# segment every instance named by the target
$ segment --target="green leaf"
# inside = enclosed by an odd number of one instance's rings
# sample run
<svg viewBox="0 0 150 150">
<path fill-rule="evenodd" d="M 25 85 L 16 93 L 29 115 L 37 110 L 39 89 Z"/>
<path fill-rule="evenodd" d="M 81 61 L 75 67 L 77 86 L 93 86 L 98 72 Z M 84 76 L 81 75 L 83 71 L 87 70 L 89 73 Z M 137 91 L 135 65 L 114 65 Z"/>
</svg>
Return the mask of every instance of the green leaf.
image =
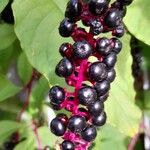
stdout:
<svg viewBox="0 0 150 150">
<path fill-rule="evenodd" d="M 150 11 L 146 11 L 150 9 L 149 0 L 134 0 L 132 4 L 128 9 L 127 14 L 124 20 L 127 27 L 130 32 L 134 35 L 135 35 L 135 37 L 147 44 L 150 45 L 150 37 L 149 39 L 150 32 L 149 27 L 150 21 L 149 17 L 150 19 Z"/>
<path fill-rule="evenodd" d="M 26 85 L 29 81 L 31 79 L 32 73 L 33 70 L 31 65 L 29 63 L 27 59 L 25 54 L 23 53 L 19 56 L 18 61 L 17 67 L 19 76 L 21 79 L 24 85 Z"/>
<path fill-rule="evenodd" d="M 19 123 L 12 121 L 6 120 L 2 120 L 4 121 L 0 121 L 0 129 L 1 127 L 0 136 L 0 144 L 1 144 L 13 133 L 22 127 L 23 126 Z"/>
<path fill-rule="evenodd" d="M 18 144 L 17 145 L 14 149 L 15 150 L 34 150 L 35 149 L 34 145 L 35 141 L 34 143 L 34 138 L 32 136 L 28 136 L 26 140 L 22 142 L 21 142 Z"/>
<path fill-rule="evenodd" d="M 15 32 L 14 34 L 14 29 L 12 25 L 4 24 L 0 24 L 0 39 L 1 43 L 0 46 L 0 50 L 6 49 L 7 48 L 15 41 L 16 37 Z"/>
<path fill-rule="evenodd" d="M 51 133 L 47 126 L 43 126 L 39 128 L 38 129 L 38 133 L 41 140 L 42 146 L 45 147 L 47 145 L 53 148 L 54 148 L 55 143 L 58 138 L 59 137 L 53 136 L 55 135 Z"/>
<path fill-rule="evenodd" d="M 108 123 L 116 127 L 121 132 L 128 136 L 133 136 L 138 130 L 139 123 L 141 118 L 141 112 L 134 102 L 135 96 L 135 92 L 133 86 L 133 80 L 131 72 L 131 68 L 132 60 L 131 58 L 129 45 L 130 37 L 131 36 L 127 35 L 123 38 L 122 42 L 125 44 L 122 51 L 118 57 L 117 65 L 116 68 L 116 72 L 117 76 L 111 87 L 110 94 L 110 95 L 105 105 L 108 118 Z"/>
<path fill-rule="evenodd" d="M 21 89 L 21 87 L 19 87 L 15 86 L 12 82 L 7 79 L 6 76 L 2 75 L 0 75 L 0 84 L 1 82 L 0 87 L 0 101 L 2 101 L 18 93 Z"/>
<path fill-rule="evenodd" d="M 60 60 L 60 56 L 58 50 L 59 46 L 63 40 L 59 35 L 58 32 L 58 25 L 61 20 L 63 17 L 62 12 L 58 6 L 59 5 L 56 5 L 55 1 L 43 0 L 38 0 L 38 4 L 36 0 L 27 0 L 23 2 L 21 1 L 23 0 L 15 0 L 13 4 L 14 17 L 15 17 L 16 22 L 15 27 L 15 31 L 21 43 L 22 48 L 25 52 L 31 64 L 49 80 L 50 78 L 50 83 L 58 83 L 59 78 L 54 75 L 55 73 L 54 68 L 55 70 L 55 66 L 58 62 Z M 61 79 L 60 82 L 62 81 Z"/>
<path fill-rule="evenodd" d="M 99 130 L 96 140 L 94 143 L 94 148 L 93 146 L 92 150 L 99 150 L 97 149 L 104 150 L 108 149 L 113 150 L 117 150 L 115 149 L 122 150 L 126 150 L 127 148 L 127 144 L 125 144 L 125 141 L 127 137 L 122 134 L 115 128 L 107 124 L 108 125 L 106 125 Z"/>
<path fill-rule="evenodd" d="M 6 6 L 8 4 L 9 0 L 0 0 L 0 14 Z"/>
<path fill-rule="evenodd" d="M 38 80 L 32 91 L 30 98 L 29 110 L 30 114 L 35 115 L 39 113 L 37 112 L 40 112 L 42 108 L 42 105 L 45 101 L 47 93 L 48 95 L 49 86 L 47 80 L 43 77 L 41 77 L 39 81 Z"/>
</svg>

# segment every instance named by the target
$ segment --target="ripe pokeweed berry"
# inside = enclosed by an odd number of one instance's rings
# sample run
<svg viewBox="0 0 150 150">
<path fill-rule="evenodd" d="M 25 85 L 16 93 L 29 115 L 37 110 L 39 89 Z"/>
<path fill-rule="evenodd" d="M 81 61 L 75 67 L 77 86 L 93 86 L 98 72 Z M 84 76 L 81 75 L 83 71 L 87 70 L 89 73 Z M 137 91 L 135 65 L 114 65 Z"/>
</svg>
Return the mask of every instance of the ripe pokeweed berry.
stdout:
<svg viewBox="0 0 150 150">
<path fill-rule="evenodd" d="M 52 103 L 54 104 L 58 104 L 62 103 L 65 99 L 65 92 L 63 88 L 59 86 L 54 86 L 50 89 L 49 93 L 49 97 Z"/>
<path fill-rule="evenodd" d="M 105 94 L 109 91 L 110 87 L 110 83 L 106 80 L 99 82 L 96 83 L 95 88 L 98 94 L 98 96 L 101 96 Z"/>
<path fill-rule="evenodd" d="M 73 73 L 74 67 L 71 61 L 65 57 L 58 63 L 58 65 L 56 67 L 55 71 L 58 76 L 63 77 L 67 77 L 71 75 Z"/>
<path fill-rule="evenodd" d="M 102 112 L 100 115 L 96 116 L 92 116 L 92 121 L 93 125 L 98 126 L 103 126 L 106 122 L 107 117 L 105 112 Z"/>
<path fill-rule="evenodd" d="M 89 105 L 88 108 L 88 109 L 90 113 L 91 114 L 95 116 L 97 116 L 102 112 L 104 108 L 104 104 L 100 101 L 95 101 L 95 102 Z"/>
<path fill-rule="evenodd" d="M 104 28 L 101 22 L 95 19 L 93 20 L 91 20 L 90 23 L 90 33 L 95 34 L 93 35 L 97 35 L 103 32 L 103 28 Z"/>
<path fill-rule="evenodd" d="M 59 113 L 59 115 L 58 113 L 56 117 L 58 118 L 66 124 L 67 124 L 68 119 L 67 115 L 63 113 Z"/>
<path fill-rule="evenodd" d="M 81 104 L 87 106 L 95 101 L 96 101 L 97 97 L 97 94 L 95 89 L 89 86 L 83 86 L 85 87 L 81 87 L 78 91 L 77 96 L 80 103 Z"/>
<path fill-rule="evenodd" d="M 66 130 L 66 126 L 64 122 L 60 119 L 56 117 L 57 118 L 54 118 L 51 122 L 50 126 L 51 132 L 57 136 L 63 136 Z"/>
<path fill-rule="evenodd" d="M 113 38 L 111 39 L 114 45 L 112 51 L 116 53 L 117 54 L 121 51 L 122 47 L 122 43 L 119 39 L 115 38 Z"/>
<path fill-rule="evenodd" d="M 68 37 L 72 34 L 74 27 L 74 23 L 73 23 L 67 18 L 66 18 L 60 23 L 59 30 L 59 34 L 63 37 Z"/>
<path fill-rule="evenodd" d="M 80 59 L 84 59 L 89 57 L 92 53 L 92 48 L 90 44 L 85 40 L 80 41 L 76 42 L 73 44 L 73 54 L 75 58 Z"/>
<path fill-rule="evenodd" d="M 89 10 L 92 14 L 96 15 L 100 15 L 104 13 L 106 10 L 108 6 L 109 2 L 109 0 L 90 0 L 89 3 Z"/>
<path fill-rule="evenodd" d="M 60 46 L 59 50 L 60 54 L 64 57 L 70 57 L 71 55 L 71 46 L 72 48 L 71 44 L 67 43 L 64 43 Z"/>
<path fill-rule="evenodd" d="M 108 11 L 104 19 L 104 21 L 107 27 L 109 28 L 113 28 L 117 27 L 120 23 L 121 21 L 121 17 L 120 13 L 118 9 L 112 9 Z"/>
<path fill-rule="evenodd" d="M 120 25 L 114 29 L 112 33 L 112 35 L 117 37 L 120 38 L 124 35 L 125 32 L 124 25 Z"/>
<path fill-rule="evenodd" d="M 116 53 L 112 52 L 105 57 L 103 62 L 105 63 L 108 68 L 110 68 L 114 67 L 115 63 L 116 63 L 117 59 Z"/>
<path fill-rule="evenodd" d="M 67 140 L 63 141 L 63 143 L 61 145 L 61 149 L 64 150 L 74 150 L 75 148 L 75 144 L 72 142 L 68 140 Z"/>
<path fill-rule="evenodd" d="M 104 55 L 108 55 L 110 52 L 112 48 L 110 40 L 104 37 L 97 40 L 96 50 L 99 54 Z"/>
<path fill-rule="evenodd" d="M 123 4 L 124 5 L 129 5 L 134 1 L 132 0 L 116 0 L 119 2 Z"/>
<path fill-rule="evenodd" d="M 84 117 L 77 115 L 75 115 L 71 117 L 68 121 L 68 129 L 73 132 L 80 132 L 85 128 L 86 124 L 86 119 Z"/>
<path fill-rule="evenodd" d="M 116 76 L 116 72 L 114 68 L 110 69 L 108 72 L 107 79 L 106 80 L 110 82 L 113 82 Z"/>
<path fill-rule="evenodd" d="M 103 102 L 105 102 L 107 99 L 109 95 L 107 92 L 106 94 L 99 96 L 98 96 L 97 100 Z"/>
<path fill-rule="evenodd" d="M 88 71 L 88 74 L 91 80 L 98 82 L 104 80 L 107 76 L 107 72 L 106 65 L 103 63 L 99 62 L 95 62 L 91 64 Z"/>
<path fill-rule="evenodd" d="M 50 101 L 50 105 L 52 108 L 53 109 L 57 111 L 61 109 L 60 104 L 55 104 L 51 102 Z"/>
<path fill-rule="evenodd" d="M 82 5 L 80 0 L 71 0 L 67 3 L 67 7 L 65 12 L 65 16 L 71 20 L 73 21 L 77 19 L 81 14 L 82 9 Z"/>
<path fill-rule="evenodd" d="M 94 140 L 95 139 L 97 135 L 97 131 L 95 126 L 94 125 L 90 125 L 86 127 L 81 133 L 82 138 L 86 141 L 90 142 Z"/>
</svg>

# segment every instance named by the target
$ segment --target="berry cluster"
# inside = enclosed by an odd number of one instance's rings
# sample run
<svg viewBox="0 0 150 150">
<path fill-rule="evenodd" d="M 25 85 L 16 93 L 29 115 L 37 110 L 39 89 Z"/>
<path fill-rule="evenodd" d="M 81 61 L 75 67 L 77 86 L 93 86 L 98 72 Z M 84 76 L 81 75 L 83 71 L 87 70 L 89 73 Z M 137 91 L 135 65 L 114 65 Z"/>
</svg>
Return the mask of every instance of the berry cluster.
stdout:
<svg viewBox="0 0 150 150">
<path fill-rule="evenodd" d="M 59 77 L 64 77 L 68 85 L 74 87 L 74 92 L 70 92 L 63 88 L 59 86 L 53 86 L 50 90 L 49 94 L 51 106 L 56 110 L 65 109 L 71 113 L 71 117 L 69 118 L 64 114 L 59 114 L 52 120 L 50 126 L 52 134 L 53 133 L 57 136 L 61 136 L 64 140 L 60 146 L 61 150 L 85 150 L 89 148 L 92 142 L 97 136 L 97 128 L 105 124 L 106 120 L 106 114 L 104 110 L 104 101 L 108 98 L 108 94 L 110 87 L 111 82 L 115 79 L 116 74 L 114 68 L 117 58 L 117 54 L 121 51 L 122 47 L 122 43 L 118 38 L 123 36 L 125 31 L 123 22 L 122 20 L 125 15 L 126 11 L 126 6 L 131 4 L 132 0 L 118 0 L 110 5 L 110 0 L 89 0 L 88 4 L 80 0 L 70 0 L 67 5 L 65 13 L 65 18 L 60 24 L 59 28 L 59 32 L 62 37 L 72 37 L 75 43 L 64 43 L 60 46 L 59 51 L 63 58 L 58 64 L 55 71 Z M 105 33 L 110 31 L 114 37 L 110 39 L 105 37 L 96 37 L 101 33 Z M 78 27 L 77 22 L 80 21 L 86 26 L 89 27 L 89 31 L 88 31 L 81 27 Z M 90 58 L 91 56 L 95 58 L 96 61 L 92 62 Z"/>
</svg>

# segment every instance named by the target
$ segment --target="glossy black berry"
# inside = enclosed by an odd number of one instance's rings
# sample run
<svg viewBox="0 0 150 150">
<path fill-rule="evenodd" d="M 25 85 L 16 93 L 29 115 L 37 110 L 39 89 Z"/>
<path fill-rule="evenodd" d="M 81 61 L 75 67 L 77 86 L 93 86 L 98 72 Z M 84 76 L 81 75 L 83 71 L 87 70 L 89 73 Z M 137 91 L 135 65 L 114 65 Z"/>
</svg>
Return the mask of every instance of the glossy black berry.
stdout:
<svg viewBox="0 0 150 150">
<path fill-rule="evenodd" d="M 67 18 L 66 18 L 60 23 L 59 30 L 59 34 L 63 37 L 68 37 L 72 34 L 74 27 L 74 23 L 73 23 Z"/>
<path fill-rule="evenodd" d="M 119 2 L 123 4 L 124 5 L 129 5 L 134 1 L 132 0 L 116 0 Z"/>
<path fill-rule="evenodd" d="M 124 35 L 125 32 L 124 25 L 118 25 L 120 26 L 116 27 L 112 33 L 112 35 L 117 37 L 120 38 Z"/>
<path fill-rule="evenodd" d="M 89 3 L 89 10 L 92 14 L 96 15 L 100 15 L 104 13 L 106 10 L 108 6 L 109 2 L 109 0 L 90 0 Z"/>
<path fill-rule="evenodd" d="M 99 54 L 104 55 L 105 55 L 109 54 L 112 48 L 110 40 L 104 37 L 97 40 L 96 50 Z"/>
<path fill-rule="evenodd" d="M 66 11 L 65 14 L 66 17 L 73 21 L 77 19 L 81 14 L 82 9 L 82 5 L 80 0 L 70 0 L 67 5 Z"/>
<path fill-rule="evenodd" d="M 58 64 L 56 67 L 56 70 L 55 71 L 58 76 L 62 77 L 66 77 L 70 76 L 73 72 L 74 68 L 72 63 L 69 59 L 68 60 L 65 56 Z"/>
<path fill-rule="evenodd" d="M 116 27 L 120 24 L 121 20 L 121 16 L 119 10 L 117 9 L 112 9 L 108 11 L 104 19 L 104 21 L 107 26 L 107 27 L 111 28 L 115 28 Z"/>
<path fill-rule="evenodd" d="M 95 102 L 88 106 L 88 109 L 90 113 L 91 114 L 95 116 L 97 116 L 102 112 L 104 108 L 104 104 L 100 101 L 95 101 Z"/>
<path fill-rule="evenodd" d="M 63 141 L 63 143 L 61 145 L 61 149 L 64 150 L 74 150 L 75 148 L 75 147 L 74 143 L 68 140 L 67 140 Z"/>
<path fill-rule="evenodd" d="M 78 132 L 82 131 L 85 127 L 86 125 L 86 121 L 84 117 L 77 115 L 75 115 L 71 117 L 68 121 L 68 129 L 73 132 Z"/>
<path fill-rule="evenodd" d="M 84 41 L 79 41 L 74 43 L 73 46 L 73 54 L 75 58 L 79 59 L 83 59 L 87 58 L 91 55 L 92 51 L 92 47 L 91 46 L 87 41 L 83 40 Z"/>
<path fill-rule="evenodd" d="M 116 53 L 117 54 L 121 51 L 122 47 L 122 43 L 119 39 L 115 38 L 112 38 L 112 41 L 114 45 L 112 51 Z"/>
<path fill-rule="evenodd" d="M 91 142 L 95 139 L 97 135 L 97 131 L 95 126 L 91 125 L 90 125 L 86 127 L 81 133 L 82 138 L 86 141 Z"/>
<path fill-rule="evenodd" d="M 96 126 L 103 126 L 106 122 L 107 117 L 105 112 L 103 112 L 98 116 L 92 116 L 92 123 Z"/>
<path fill-rule="evenodd" d="M 66 57 L 70 57 L 71 55 L 71 44 L 67 43 L 64 43 L 60 46 L 59 51 L 61 55 L 61 56 Z"/>
<path fill-rule="evenodd" d="M 99 62 L 95 62 L 91 64 L 89 68 L 88 72 L 90 79 L 97 82 L 100 81 L 104 80 L 107 76 L 107 72 L 106 65 L 103 63 Z"/>
<path fill-rule="evenodd" d="M 104 80 L 104 81 L 96 83 L 95 88 L 99 96 L 101 96 L 105 94 L 109 91 L 110 87 L 110 83 L 106 80 Z"/>
<path fill-rule="evenodd" d="M 95 89 L 89 86 L 85 86 L 81 88 L 80 88 L 77 94 L 78 99 L 80 103 L 80 104 L 88 106 L 86 105 L 88 105 L 94 102 L 97 98 L 97 94 Z"/>
<path fill-rule="evenodd" d="M 56 117 L 66 124 L 67 124 L 68 119 L 67 115 L 63 113 L 59 113 L 59 115 L 58 113 Z"/>
<path fill-rule="evenodd" d="M 110 69 L 108 72 L 107 79 L 106 80 L 110 82 L 113 82 L 116 76 L 116 73 L 114 68 Z"/>
<path fill-rule="evenodd" d="M 57 111 L 61 109 L 60 104 L 55 104 L 51 102 L 50 103 L 50 107 L 51 105 L 52 109 Z"/>
<path fill-rule="evenodd" d="M 114 67 L 115 64 L 117 60 L 117 56 L 116 53 L 112 52 L 111 53 L 107 55 L 104 59 L 104 62 L 108 68 L 110 68 Z"/>
<path fill-rule="evenodd" d="M 54 86 L 50 89 L 49 94 L 50 101 L 54 104 L 58 104 L 62 103 L 65 99 L 65 92 L 63 88 L 59 86 Z"/>
<path fill-rule="evenodd" d="M 109 94 L 107 92 L 106 94 L 99 96 L 98 96 L 97 100 L 103 102 L 105 102 L 109 96 Z"/>
<path fill-rule="evenodd" d="M 101 22 L 100 21 L 93 19 L 95 20 L 91 20 L 90 23 L 90 33 L 93 33 L 91 34 L 97 35 L 103 32 L 103 26 Z"/>
<path fill-rule="evenodd" d="M 66 126 L 64 122 L 58 118 L 56 118 L 58 117 L 54 118 L 51 122 L 50 126 L 51 132 L 57 136 L 63 136 L 66 130 Z"/>
</svg>

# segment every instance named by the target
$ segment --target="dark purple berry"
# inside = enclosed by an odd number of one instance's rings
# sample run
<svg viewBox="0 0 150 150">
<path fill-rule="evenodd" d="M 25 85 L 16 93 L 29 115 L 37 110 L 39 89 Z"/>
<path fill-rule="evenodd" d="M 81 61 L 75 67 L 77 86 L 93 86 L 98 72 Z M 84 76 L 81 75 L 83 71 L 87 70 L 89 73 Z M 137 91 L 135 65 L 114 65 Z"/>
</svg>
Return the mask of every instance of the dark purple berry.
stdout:
<svg viewBox="0 0 150 150">
<path fill-rule="evenodd" d="M 73 132 L 80 132 L 84 129 L 86 125 L 86 121 L 84 117 L 77 115 L 75 115 L 71 117 L 68 121 L 68 129 Z"/>
<path fill-rule="evenodd" d="M 75 148 L 75 146 L 73 142 L 67 140 L 63 141 L 63 143 L 61 145 L 61 150 L 74 150 Z"/>
<path fill-rule="evenodd" d="M 114 45 L 112 51 L 116 53 L 117 54 L 121 51 L 122 47 L 122 43 L 119 39 L 115 38 L 113 38 L 111 39 Z"/>
<path fill-rule="evenodd" d="M 89 86 L 85 86 L 81 88 L 80 88 L 77 94 L 78 99 L 80 103 L 81 104 L 86 106 L 94 102 L 97 98 L 97 94 L 95 89 Z"/>
<path fill-rule="evenodd" d="M 88 109 L 90 113 L 91 114 L 95 116 L 97 116 L 102 112 L 104 108 L 104 104 L 100 101 L 95 101 L 95 102 L 89 105 L 88 108 Z"/>
<path fill-rule="evenodd" d="M 106 65 L 103 63 L 99 62 L 95 62 L 91 64 L 88 71 L 89 76 L 91 80 L 98 82 L 104 80 L 107 76 L 107 72 Z"/>
<path fill-rule="evenodd" d="M 67 43 L 63 43 L 60 47 L 59 50 L 60 54 L 64 57 L 68 57 L 71 56 L 71 44 Z"/>
<path fill-rule="evenodd" d="M 120 25 L 114 29 L 112 33 L 112 35 L 117 37 L 120 38 L 124 35 L 125 31 L 124 26 L 122 25 Z"/>
<path fill-rule="evenodd" d="M 74 43 L 73 46 L 73 54 L 75 58 L 80 59 L 84 59 L 89 57 L 92 53 L 92 47 L 91 46 L 87 41 L 83 40 L 84 41 L 79 41 Z"/>
<path fill-rule="evenodd" d="M 93 35 L 97 35 L 103 32 L 103 26 L 101 22 L 97 20 L 91 20 L 90 23 L 90 33 L 95 34 Z"/>
<path fill-rule="evenodd" d="M 60 104 L 55 104 L 51 102 L 50 103 L 50 107 L 51 105 L 52 109 L 57 111 L 61 109 L 61 108 Z"/>
<path fill-rule="evenodd" d="M 116 53 L 112 52 L 111 53 L 107 55 L 104 59 L 104 62 L 108 68 L 110 68 L 114 67 L 115 64 L 117 60 L 117 56 Z"/>
<path fill-rule="evenodd" d="M 89 3 L 89 10 L 92 14 L 96 15 L 100 15 L 104 13 L 108 7 L 109 1 L 110 0 L 90 0 Z"/>
<path fill-rule="evenodd" d="M 49 93 L 49 97 L 52 103 L 54 104 L 58 104 L 62 103 L 65 99 L 65 92 L 63 88 L 59 86 L 54 86 L 50 89 Z"/>
<path fill-rule="evenodd" d="M 82 7 L 81 1 L 79 0 L 70 0 L 67 5 L 66 12 L 65 11 L 65 16 L 71 20 L 74 21 L 81 15 Z"/>
<path fill-rule="evenodd" d="M 116 0 L 119 2 L 123 4 L 124 5 L 129 5 L 134 1 L 132 0 Z"/>
<path fill-rule="evenodd" d="M 66 77 L 70 76 L 73 72 L 74 68 L 72 63 L 69 59 L 68 60 L 65 56 L 58 64 L 56 67 L 56 70 L 55 71 L 58 76 L 62 77 Z"/>
<path fill-rule="evenodd" d="M 59 113 L 59 115 L 58 113 L 56 117 L 60 119 L 60 120 L 66 124 L 68 120 L 68 119 L 67 115 L 63 113 Z"/>
<path fill-rule="evenodd" d="M 112 48 L 110 40 L 104 37 L 99 39 L 98 39 L 96 47 L 96 51 L 100 54 L 102 55 L 106 55 L 109 54 Z"/>
<path fill-rule="evenodd" d="M 110 83 L 106 80 L 104 80 L 104 81 L 96 83 L 95 88 L 98 94 L 98 96 L 101 96 L 105 94 L 109 91 L 110 87 Z"/>
<path fill-rule="evenodd" d="M 96 126 L 103 126 L 106 122 L 107 117 L 105 112 L 103 112 L 98 116 L 92 116 L 92 123 Z"/>
<path fill-rule="evenodd" d="M 91 125 L 90 125 L 86 127 L 81 133 L 82 138 L 86 141 L 91 142 L 95 139 L 97 135 L 97 131 L 95 126 Z"/>
<path fill-rule="evenodd" d="M 121 17 L 120 13 L 118 9 L 112 9 L 108 11 L 104 19 L 104 21 L 108 28 L 113 28 L 117 27 L 120 23 L 121 21 Z"/>
<path fill-rule="evenodd" d="M 112 69 L 108 71 L 107 79 L 106 80 L 110 82 L 113 82 L 116 76 L 115 68 L 114 70 L 112 67 Z"/>
<path fill-rule="evenodd" d="M 99 98 L 96 100 L 103 102 L 105 102 L 109 96 L 109 94 L 107 93 L 105 94 L 97 97 Z"/>
<path fill-rule="evenodd" d="M 59 28 L 59 32 L 62 37 L 68 37 L 72 34 L 74 27 L 74 23 L 73 23 L 67 18 L 65 18 L 60 24 Z"/>
<path fill-rule="evenodd" d="M 66 130 L 66 126 L 64 122 L 58 118 L 56 118 L 58 117 L 54 118 L 51 122 L 50 126 L 51 132 L 57 136 L 63 136 Z"/>
</svg>

